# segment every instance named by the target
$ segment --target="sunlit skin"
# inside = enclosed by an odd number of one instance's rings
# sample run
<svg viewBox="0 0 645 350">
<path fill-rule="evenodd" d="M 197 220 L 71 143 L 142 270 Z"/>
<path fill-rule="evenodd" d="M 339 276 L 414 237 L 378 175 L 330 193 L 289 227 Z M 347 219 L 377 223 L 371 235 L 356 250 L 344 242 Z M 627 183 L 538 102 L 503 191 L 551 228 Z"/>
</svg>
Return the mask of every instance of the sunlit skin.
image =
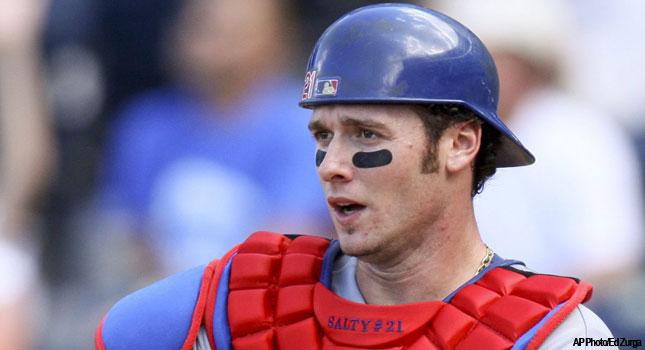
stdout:
<svg viewBox="0 0 645 350">
<path fill-rule="evenodd" d="M 422 173 L 422 166 L 427 153 L 427 141 L 422 121 L 410 107 L 395 105 L 330 105 L 316 108 L 310 123 L 310 129 L 319 149 L 326 152 L 325 158 L 317 168 L 343 253 L 359 257 L 357 280 L 363 295 L 370 304 L 396 304 L 441 299 L 473 276 L 486 252 L 477 230 L 472 207 L 471 189 L 472 175 L 471 165 L 479 148 L 481 129 L 475 122 L 457 124 L 446 131 L 437 145 L 439 168 L 435 173 Z M 361 169 L 352 164 L 352 157 L 358 152 L 371 152 L 387 148 L 393 155 L 391 163 L 380 167 Z M 344 215 L 337 205 L 360 204 L 360 209 Z"/>
</svg>

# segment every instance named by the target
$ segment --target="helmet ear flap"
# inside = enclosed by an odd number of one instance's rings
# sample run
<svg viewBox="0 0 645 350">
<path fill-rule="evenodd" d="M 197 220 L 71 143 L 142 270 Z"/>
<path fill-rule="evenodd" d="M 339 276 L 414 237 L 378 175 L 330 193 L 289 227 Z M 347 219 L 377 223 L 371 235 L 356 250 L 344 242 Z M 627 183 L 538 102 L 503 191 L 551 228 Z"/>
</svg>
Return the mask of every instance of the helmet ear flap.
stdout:
<svg viewBox="0 0 645 350">
<path fill-rule="evenodd" d="M 313 109 L 317 105 L 345 103 L 377 103 L 422 104 L 450 103 L 464 105 L 500 132 L 509 141 L 502 144 L 508 149 L 500 151 L 496 163 L 498 167 L 527 165 L 534 162 L 534 158 L 497 116 L 497 107 L 499 95 L 499 82 L 494 62 L 486 47 L 471 31 L 453 19 L 438 12 L 411 4 L 380 4 L 360 8 L 341 17 L 326 30 L 315 45 L 308 63 L 300 106 Z"/>
</svg>

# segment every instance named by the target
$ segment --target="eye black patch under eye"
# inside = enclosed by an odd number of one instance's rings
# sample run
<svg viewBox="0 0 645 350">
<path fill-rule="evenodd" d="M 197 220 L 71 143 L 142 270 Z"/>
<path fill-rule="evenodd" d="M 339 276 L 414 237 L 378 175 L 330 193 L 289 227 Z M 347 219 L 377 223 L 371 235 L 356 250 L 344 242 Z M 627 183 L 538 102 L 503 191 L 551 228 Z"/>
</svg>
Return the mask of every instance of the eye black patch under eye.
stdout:
<svg viewBox="0 0 645 350">
<path fill-rule="evenodd" d="M 386 149 L 373 152 L 358 152 L 354 155 L 352 160 L 354 165 L 359 168 L 371 168 L 384 166 L 390 164 L 392 160 L 392 153 Z"/>
<path fill-rule="evenodd" d="M 325 157 L 326 153 L 326 152 L 321 150 L 317 150 L 316 155 L 316 167 L 319 167 L 323 161 Z"/>
</svg>

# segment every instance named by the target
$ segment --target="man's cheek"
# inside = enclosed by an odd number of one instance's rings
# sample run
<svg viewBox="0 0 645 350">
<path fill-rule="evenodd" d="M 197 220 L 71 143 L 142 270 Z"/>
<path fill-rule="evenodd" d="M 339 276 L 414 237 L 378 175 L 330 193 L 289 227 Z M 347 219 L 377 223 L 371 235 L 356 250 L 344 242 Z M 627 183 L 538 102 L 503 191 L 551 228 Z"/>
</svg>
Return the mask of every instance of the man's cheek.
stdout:
<svg viewBox="0 0 645 350">
<path fill-rule="evenodd" d="M 352 158 L 353 165 L 359 168 L 367 169 L 370 168 L 382 167 L 388 165 L 392 162 L 393 158 L 392 152 L 386 149 L 381 150 L 372 152 L 356 152 Z M 321 150 L 317 150 L 315 162 L 317 168 L 321 165 L 326 155 L 326 152 Z"/>
<path fill-rule="evenodd" d="M 382 167 L 387 165 L 392 162 L 393 156 L 391 152 L 385 148 L 381 150 L 372 152 L 358 152 L 353 156 L 352 160 L 354 165 L 358 168 L 369 168 Z"/>
<path fill-rule="evenodd" d="M 321 150 L 317 150 L 316 155 L 315 161 L 316 167 L 319 167 L 322 163 L 326 155 L 326 152 Z"/>
</svg>

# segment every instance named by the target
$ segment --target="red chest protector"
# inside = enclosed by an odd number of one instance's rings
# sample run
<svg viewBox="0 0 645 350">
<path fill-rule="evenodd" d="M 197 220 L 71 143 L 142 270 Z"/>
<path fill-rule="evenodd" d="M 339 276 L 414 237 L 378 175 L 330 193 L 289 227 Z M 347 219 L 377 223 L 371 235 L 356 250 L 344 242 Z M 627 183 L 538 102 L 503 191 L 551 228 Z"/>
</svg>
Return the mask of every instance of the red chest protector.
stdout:
<svg viewBox="0 0 645 350">
<path fill-rule="evenodd" d="M 233 349 L 239 350 L 366 349 L 410 350 L 435 349 L 518 349 L 536 349 L 576 306 L 590 298 L 591 286 L 571 278 L 536 274 L 503 267 L 494 268 L 477 281 L 462 288 L 447 302 L 440 301 L 390 306 L 358 304 L 338 297 L 320 282 L 323 257 L 330 241 L 320 238 L 301 236 L 293 240 L 281 235 L 266 233 L 256 233 L 222 260 L 216 270 L 205 315 L 206 328 L 212 344 L 216 344 L 218 350 Z"/>
</svg>

